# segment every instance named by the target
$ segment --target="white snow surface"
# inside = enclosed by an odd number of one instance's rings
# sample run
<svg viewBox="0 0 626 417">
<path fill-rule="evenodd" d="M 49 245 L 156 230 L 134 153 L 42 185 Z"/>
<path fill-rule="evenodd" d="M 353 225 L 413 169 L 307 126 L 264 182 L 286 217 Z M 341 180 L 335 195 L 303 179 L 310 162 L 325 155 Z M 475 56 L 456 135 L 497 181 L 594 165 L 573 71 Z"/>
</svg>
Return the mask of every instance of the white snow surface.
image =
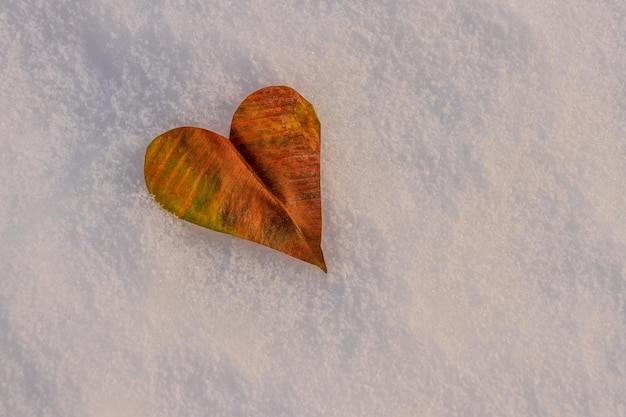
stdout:
<svg viewBox="0 0 626 417">
<path fill-rule="evenodd" d="M 0 416 L 626 416 L 626 6 L 622 0 L 461 0 L 353 1 L 3 0 L 0 6 Z M 163 210 L 147 192 L 143 177 L 143 154 L 150 141 L 164 131 L 182 125 L 202 126 L 227 136 L 233 111 L 247 94 L 268 85 L 291 85 L 314 105 L 322 124 L 323 247 L 330 273 L 270 249 L 181 221 Z"/>
</svg>

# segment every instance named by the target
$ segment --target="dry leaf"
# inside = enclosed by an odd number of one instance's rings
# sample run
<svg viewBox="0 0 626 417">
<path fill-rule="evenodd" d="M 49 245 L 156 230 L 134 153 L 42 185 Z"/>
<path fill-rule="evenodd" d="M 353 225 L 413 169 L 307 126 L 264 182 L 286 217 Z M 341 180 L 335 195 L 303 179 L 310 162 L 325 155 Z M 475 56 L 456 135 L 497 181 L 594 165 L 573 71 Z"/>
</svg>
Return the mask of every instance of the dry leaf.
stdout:
<svg viewBox="0 0 626 417">
<path fill-rule="evenodd" d="M 180 218 L 205 227 L 265 245 L 317 266 L 326 272 L 326 267 L 321 248 L 320 144 L 320 123 L 311 104 L 290 87 L 278 86 L 262 89 L 248 96 L 235 112 L 231 127 L 231 140 L 210 131 L 195 127 L 182 127 L 171 130 L 154 139 L 146 151 L 144 173 L 148 190 L 163 207 Z"/>
</svg>

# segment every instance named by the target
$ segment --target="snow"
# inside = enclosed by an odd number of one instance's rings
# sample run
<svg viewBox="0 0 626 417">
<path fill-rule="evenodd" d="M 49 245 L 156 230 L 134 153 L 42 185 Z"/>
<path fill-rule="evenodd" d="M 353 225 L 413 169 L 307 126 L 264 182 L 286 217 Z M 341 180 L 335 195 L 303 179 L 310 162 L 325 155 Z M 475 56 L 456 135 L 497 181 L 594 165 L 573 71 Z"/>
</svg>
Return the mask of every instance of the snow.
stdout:
<svg viewBox="0 0 626 417">
<path fill-rule="evenodd" d="M 553 2 L 541 0 L 322 1 L 68 0 L 64 1 L 4 0 L 0 6 L 0 256 L 0 416 L 626 416 L 626 65 L 624 20 L 626 8 L 621 0 Z M 272 250 L 180 221 L 161 209 L 146 191 L 142 173 L 145 148 L 155 136 L 177 126 L 196 125 L 227 135 L 232 114 L 244 96 L 266 85 L 291 85 L 314 105 L 322 123 L 323 247 L 330 273 Z"/>
</svg>

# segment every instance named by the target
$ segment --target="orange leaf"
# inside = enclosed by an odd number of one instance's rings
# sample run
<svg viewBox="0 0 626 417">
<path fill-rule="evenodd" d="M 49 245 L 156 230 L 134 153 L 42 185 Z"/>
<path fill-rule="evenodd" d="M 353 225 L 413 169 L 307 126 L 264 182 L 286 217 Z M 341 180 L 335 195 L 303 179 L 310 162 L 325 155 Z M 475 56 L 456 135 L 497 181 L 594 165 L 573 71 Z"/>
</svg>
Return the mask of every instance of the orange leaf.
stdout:
<svg viewBox="0 0 626 417">
<path fill-rule="evenodd" d="M 163 207 L 178 217 L 201 226 L 259 243 L 320 267 L 326 273 L 326 267 L 321 248 L 320 145 L 320 124 L 312 106 L 294 90 L 288 87 L 279 86 L 264 88 L 248 96 L 235 112 L 231 127 L 231 140 L 207 130 L 194 127 L 182 127 L 171 130 L 154 139 L 147 149 L 144 170 L 148 190 Z"/>
</svg>

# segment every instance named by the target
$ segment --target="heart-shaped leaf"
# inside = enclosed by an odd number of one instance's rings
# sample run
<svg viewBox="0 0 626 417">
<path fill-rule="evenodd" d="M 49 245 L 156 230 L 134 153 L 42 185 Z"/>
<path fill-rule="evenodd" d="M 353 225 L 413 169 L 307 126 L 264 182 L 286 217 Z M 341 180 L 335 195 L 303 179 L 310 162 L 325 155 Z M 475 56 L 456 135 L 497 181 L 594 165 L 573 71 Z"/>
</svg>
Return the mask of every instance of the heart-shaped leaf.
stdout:
<svg viewBox="0 0 626 417">
<path fill-rule="evenodd" d="M 327 272 L 321 248 L 320 143 L 320 124 L 312 105 L 293 89 L 281 86 L 263 88 L 248 96 L 235 112 L 231 126 L 230 140 L 213 132 L 195 127 L 183 127 L 170 130 L 153 140 L 146 151 L 144 173 L 148 190 L 163 207 L 178 217 L 201 226 L 259 243 L 315 265 Z"/>
</svg>

